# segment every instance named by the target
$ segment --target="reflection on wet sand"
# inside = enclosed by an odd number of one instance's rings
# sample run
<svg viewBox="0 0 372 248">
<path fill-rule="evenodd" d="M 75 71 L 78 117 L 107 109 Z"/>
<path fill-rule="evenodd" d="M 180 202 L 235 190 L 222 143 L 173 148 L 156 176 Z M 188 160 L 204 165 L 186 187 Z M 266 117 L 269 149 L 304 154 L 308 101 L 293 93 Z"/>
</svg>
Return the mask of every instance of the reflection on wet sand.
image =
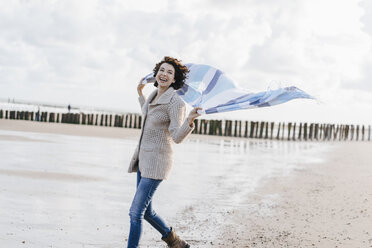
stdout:
<svg viewBox="0 0 372 248">
<path fill-rule="evenodd" d="M 5 169 L 0 169 L 0 175 L 12 176 L 21 177 L 40 180 L 45 180 L 68 181 L 77 182 L 77 181 L 81 182 L 88 181 L 101 181 L 105 180 L 104 178 L 100 177 L 94 177 L 82 175 L 72 174 L 63 173 L 59 173 L 36 171 L 15 170 Z"/>
</svg>

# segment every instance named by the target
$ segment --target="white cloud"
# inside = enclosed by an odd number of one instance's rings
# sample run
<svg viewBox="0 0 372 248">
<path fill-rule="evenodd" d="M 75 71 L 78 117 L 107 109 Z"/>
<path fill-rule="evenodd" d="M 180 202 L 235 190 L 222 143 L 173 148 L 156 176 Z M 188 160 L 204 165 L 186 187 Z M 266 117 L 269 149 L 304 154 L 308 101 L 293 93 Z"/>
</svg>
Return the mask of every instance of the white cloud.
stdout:
<svg viewBox="0 0 372 248">
<path fill-rule="evenodd" d="M 363 16 L 361 18 L 362 26 L 363 24 L 362 29 L 363 30 L 367 33 L 372 36 L 372 2 L 367 0 L 364 0 L 360 2 L 360 6 L 363 8 L 364 12 Z"/>
<path fill-rule="evenodd" d="M 14 97 L 24 99 L 122 108 L 131 111 L 138 111 L 135 85 L 141 77 L 151 71 L 155 63 L 166 55 L 181 58 L 184 62 L 205 63 L 218 67 L 243 86 L 255 91 L 263 90 L 274 82 L 280 82 L 284 85 L 293 84 L 329 102 L 321 107 L 324 111 L 358 105 L 352 97 L 358 92 L 363 92 L 364 99 L 372 97 L 371 78 L 372 10 L 370 1 L 355 1 L 317 0 L 311 1 L 269 0 L 197 1 L 178 1 L 174 0 L 152 1 L 91 0 L 81 1 L 36 1 L 13 1 L 0 3 L 0 98 Z M 285 107 L 278 107 L 272 110 L 246 112 L 247 117 L 254 113 L 255 118 L 275 118 L 280 115 L 290 119 L 291 112 Z M 334 111 L 333 120 L 340 120 L 344 118 L 340 111 Z M 364 108 L 372 108 L 370 101 L 363 101 Z M 318 118 L 319 114 L 312 112 L 312 119 Z M 301 109 L 295 117 L 301 119 Z M 359 120 L 372 121 L 363 116 Z M 293 108 L 302 104 L 288 105 Z"/>
</svg>

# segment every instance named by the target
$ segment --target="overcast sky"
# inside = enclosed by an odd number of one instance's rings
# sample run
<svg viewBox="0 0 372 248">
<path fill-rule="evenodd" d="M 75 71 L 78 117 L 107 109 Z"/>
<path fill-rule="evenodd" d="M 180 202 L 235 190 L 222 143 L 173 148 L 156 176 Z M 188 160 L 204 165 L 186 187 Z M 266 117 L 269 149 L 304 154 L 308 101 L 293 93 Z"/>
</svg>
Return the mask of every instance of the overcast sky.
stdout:
<svg viewBox="0 0 372 248">
<path fill-rule="evenodd" d="M 253 92 L 263 91 L 270 87 L 294 85 L 317 97 L 321 101 L 297 100 L 273 107 L 251 110 L 245 110 L 210 116 L 256 120 L 289 121 L 310 121 L 340 123 L 357 123 L 372 124 L 372 0 L 344 0 L 232 0 L 146 1 L 98 0 L 24 1 L 0 1 L 0 98 L 9 98 L 65 104 L 104 107 L 139 112 L 136 91 L 136 86 L 140 78 L 152 71 L 154 65 L 166 55 L 177 57 L 186 63 L 202 63 L 211 65 L 220 69 L 241 86 Z M 152 88 L 147 88 L 146 93 L 151 92 Z"/>
</svg>

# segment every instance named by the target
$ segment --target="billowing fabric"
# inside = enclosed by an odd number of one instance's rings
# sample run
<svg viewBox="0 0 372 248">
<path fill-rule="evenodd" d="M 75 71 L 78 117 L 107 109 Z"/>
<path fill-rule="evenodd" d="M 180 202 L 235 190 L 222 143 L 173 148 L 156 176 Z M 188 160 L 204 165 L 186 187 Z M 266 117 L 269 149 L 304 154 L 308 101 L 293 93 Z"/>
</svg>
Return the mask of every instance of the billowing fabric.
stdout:
<svg viewBox="0 0 372 248">
<path fill-rule="evenodd" d="M 229 78 L 220 70 L 209 65 L 197 64 L 186 64 L 186 65 L 190 71 L 187 79 L 183 87 L 177 91 L 177 92 L 185 102 L 195 107 L 199 107 L 203 108 L 200 114 L 208 114 L 225 112 L 237 110 L 271 106 L 284 103 L 291 100 L 301 98 L 316 99 L 305 92 L 294 86 L 287 87 L 255 93 L 249 92 L 245 89 L 239 88 L 236 83 Z M 153 77 L 153 73 L 146 75 L 144 83 L 150 81 Z"/>
</svg>

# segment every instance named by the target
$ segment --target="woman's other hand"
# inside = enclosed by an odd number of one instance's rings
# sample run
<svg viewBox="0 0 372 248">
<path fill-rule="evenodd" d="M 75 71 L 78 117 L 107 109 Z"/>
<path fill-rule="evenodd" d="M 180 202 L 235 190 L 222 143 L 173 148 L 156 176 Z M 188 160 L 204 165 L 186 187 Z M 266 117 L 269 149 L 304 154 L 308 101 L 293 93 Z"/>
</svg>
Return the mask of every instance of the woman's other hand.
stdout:
<svg viewBox="0 0 372 248">
<path fill-rule="evenodd" d="M 198 110 L 202 110 L 202 108 L 200 107 L 195 107 L 195 108 L 191 110 L 188 117 L 187 118 L 190 126 L 192 127 L 195 119 L 201 115 L 198 112 Z"/>
</svg>

